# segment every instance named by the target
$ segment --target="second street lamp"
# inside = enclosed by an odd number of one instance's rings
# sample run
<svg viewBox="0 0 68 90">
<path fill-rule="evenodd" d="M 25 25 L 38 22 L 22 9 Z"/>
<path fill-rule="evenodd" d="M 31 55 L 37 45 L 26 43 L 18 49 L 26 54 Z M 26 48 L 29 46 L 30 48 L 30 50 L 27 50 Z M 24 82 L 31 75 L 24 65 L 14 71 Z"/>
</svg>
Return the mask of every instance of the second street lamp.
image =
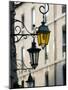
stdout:
<svg viewBox="0 0 68 90">
<path fill-rule="evenodd" d="M 31 62 L 30 63 L 33 69 L 35 69 L 38 65 L 39 53 L 41 49 L 37 48 L 36 46 L 35 39 L 33 39 L 32 46 L 31 48 L 27 49 L 28 53 L 29 51 L 30 57 Z"/>
</svg>

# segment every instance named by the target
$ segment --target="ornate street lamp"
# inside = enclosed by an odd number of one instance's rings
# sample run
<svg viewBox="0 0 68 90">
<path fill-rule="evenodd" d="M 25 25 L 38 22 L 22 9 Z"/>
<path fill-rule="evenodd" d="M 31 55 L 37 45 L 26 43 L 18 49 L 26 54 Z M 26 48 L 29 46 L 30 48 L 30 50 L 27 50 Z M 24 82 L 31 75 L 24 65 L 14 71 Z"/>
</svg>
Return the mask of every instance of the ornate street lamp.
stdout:
<svg viewBox="0 0 68 90">
<path fill-rule="evenodd" d="M 35 69 L 38 65 L 39 53 L 41 49 L 37 48 L 36 46 L 35 39 L 33 39 L 32 46 L 31 48 L 27 49 L 28 53 L 29 51 L 30 57 L 31 62 L 30 62 L 33 69 Z"/>
<path fill-rule="evenodd" d="M 27 86 L 30 87 L 34 87 L 34 80 L 31 75 L 31 73 L 29 73 L 29 76 L 27 81 L 25 82 L 27 82 Z"/>
<path fill-rule="evenodd" d="M 44 6 L 40 6 L 39 11 L 43 14 L 43 18 L 42 25 L 39 26 L 38 29 L 37 33 L 38 35 L 37 34 L 38 42 L 39 47 L 41 45 L 45 45 L 43 46 L 48 45 L 50 34 L 50 33 L 49 29 L 47 25 L 45 25 L 44 16 L 49 10 L 49 5 L 47 3 L 48 7 L 48 10 L 46 12 L 42 12 L 41 9 L 42 8 L 46 9 L 45 8 Z"/>
<path fill-rule="evenodd" d="M 45 25 L 44 16 L 49 10 L 49 6 L 47 3 L 48 9 L 48 10 L 44 12 L 40 9 L 42 8 L 45 9 L 45 7 L 44 6 L 40 6 L 39 10 L 43 15 L 43 19 L 42 24 L 38 27 L 38 31 L 34 33 L 29 32 L 29 31 L 26 27 L 24 23 L 24 22 L 21 21 L 16 19 L 12 20 L 15 22 L 13 23 L 19 23 L 23 24 L 25 29 L 28 33 L 23 33 L 23 32 L 20 26 L 18 25 L 14 27 L 16 28 L 14 28 L 16 32 L 16 35 L 14 32 L 11 36 L 13 35 L 13 37 L 14 35 L 16 39 L 15 40 L 16 43 L 20 41 L 22 37 L 24 38 L 22 39 L 26 39 L 24 37 L 27 36 L 32 36 L 32 38 L 35 38 L 34 36 L 37 35 L 38 43 L 39 46 L 43 45 L 44 46 L 48 45 L 49 40 L 50 32 L 47 25 Z M 36 68 L 38 65 L 39 53 L 41 49 L 37 48 L 36 46 L 35 39 L 33 39 L 32 46 L 32 47 L 26 50 L 29 52 L 30 58 L 30 63 L 33 69 L 37 69 Z M 18 29 L 18 30 L 17 31 L 17 29 Z"/>
<path fill-rule="evenodd" d="M 45 25 L 45 21 L 44 23 L 43 21 L 41 27 L 40 25 L 37 32 L 38 36 L 37 35 L 38 39 L 38 42 L 39 46 L 42 45 L 48 45 L 50 34 L 50 30 L 49 32 L 48 26 Z"/>
</svg>

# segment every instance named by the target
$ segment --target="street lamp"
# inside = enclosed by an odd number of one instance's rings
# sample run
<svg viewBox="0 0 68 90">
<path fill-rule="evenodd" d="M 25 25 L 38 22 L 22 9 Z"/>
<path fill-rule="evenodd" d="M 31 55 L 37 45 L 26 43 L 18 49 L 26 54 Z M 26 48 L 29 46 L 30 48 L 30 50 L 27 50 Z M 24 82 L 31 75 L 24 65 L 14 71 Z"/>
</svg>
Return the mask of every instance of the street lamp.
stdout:
<svg viewBox="0 0 68 90">
<path fill-rule="evenodd" d="M 38 65 L 39 53 L 41 49 L 37 48 L 36 46 L 35 39 L 33 39 L 32 46 L 31 48 L 27 49 L 27 50 L 29 53 L 31 62 L 30 62 L 33 69 L 35 69 Z"/>
<path fill-rule="evenodd" d="M 38 43 L 39 47 L 41 45 L 48 45 L 50 34 L 50 30 L 49 32 L 48 26 L 45 25 L 45 21 L 44 23 L 43 21 L 41 27 L 40 25 L 37 32 L 38 36 L 37 35 L 38 39 Z"/>
<path fill-rule="evenodd" d="M 45 25 L 44 16 L 49 10 L 49 5 L 47 3 L 48 7 L 48 10 L 46 12 L 42 12 L 41 9 L 42 8 L 46 9 L 45 8 L 44 6 L 40 6 L 39 11 L 43 14 L 43 18 L 42 25 L 41 24 L 38 28 L 37 34 L 39 35 L 37 35 L 38 43 L 39 46 L 44 45 L 44 46 L 48 45 L 50 34 L 50 33 L 49 29 L 47 25 Z"/>
<path fill-rule="evenodd" d="M 34 87 L 34 80 L 31 75 L 31 73 L 29 73 L 29 76 L 27 82 L 26 80 L 28 87 Z"/>
</svg>

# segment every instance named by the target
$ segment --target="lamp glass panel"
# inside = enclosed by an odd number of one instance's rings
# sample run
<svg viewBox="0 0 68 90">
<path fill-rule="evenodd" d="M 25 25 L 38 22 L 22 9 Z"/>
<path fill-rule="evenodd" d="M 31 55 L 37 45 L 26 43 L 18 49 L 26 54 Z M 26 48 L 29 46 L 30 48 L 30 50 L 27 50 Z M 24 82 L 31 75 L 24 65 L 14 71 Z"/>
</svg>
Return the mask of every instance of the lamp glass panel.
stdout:
<svg viewBox="0 0 68 90">
<path fill-rule="evenodd" d="M 45 44 L 46 35 L 42 33 L 41 36 L 41 44 Z"/>
<path fill-rule="evenodd" d="M 33 54 L 29 53 L 30 57 L 30 63 L 32 63 L 32 55 Z"/>
<path fill-rule="evenodd" d="M 47 45 L 49 40 L 50 32 L 48 33 L 40 33 L 38 36 L 38 44 L 41 45 L 43 45 L 41 44 Z"/>
<path fill-rule="evenodd" d="M 47 45 L 49 41 L 49 39 L 50 33 L 47 33 L 45 39 L 46 37 L 45 42 L 46 46 Z"/>
<path fill-rule="evenodd" d="M 38 45 L 42 44 L 41 43 L 41 35 L 42 34 L 38 33 Z"/>
<path fill-rule="evenodd" d="M 36 52 L 35 57 L 35 63 L 38 64 L 39 54 L 39 52 Z"/>
<path fill-rule="evenodd" d="M 33 64 L 35 64 L 35 53 L 33 53 L 32 56 L 33 60 Z"/>
<path fill-rule="evenodd" d="M 30 61 L 31 59 L 30 63 L 32 64 L 35 64 L 36 62 L 36 53 L 34 52 L 35 53 L 30 53 Z"/>
</svg>

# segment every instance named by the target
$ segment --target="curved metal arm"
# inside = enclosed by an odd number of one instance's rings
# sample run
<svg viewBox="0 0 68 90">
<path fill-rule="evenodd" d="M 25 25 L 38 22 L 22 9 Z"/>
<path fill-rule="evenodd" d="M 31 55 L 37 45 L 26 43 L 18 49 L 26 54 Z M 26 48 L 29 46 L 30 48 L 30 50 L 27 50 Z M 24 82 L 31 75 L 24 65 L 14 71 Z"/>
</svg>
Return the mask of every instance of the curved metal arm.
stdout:
<svg viewBox="0 0 68 90">
<path fill-rule="evenodd" d="M 18 25 L 15 26 L 14 30 L 18 32 L 19 33 L 14 34 L 14 36 L 15 36 L 17 40 L 15 40 L 15 43 L 19 42 L 23 36 L 32 36 L 32 38 L 36 38 L 34 37 L 38 34 L 36 34 L 36 29 L 39 27 L 35 27 L 35 29 L 34 33 L 29 32 L 29 31 L 25 25 L 24 22 L 20 21 L 21 20 L 14 19 L 14 23 L 17 22 L 19 22 L 24 25 L 25 30 L 29 33 L 27 34 L 23 34 L 23 32 L 20 26 Z M 19 39 L 18 37 L 19 35 Z M 17 29 L 18 29 L 18 30 L 17 31 Z"/>
<path fill-rule="evenodd" d="M 26 27 L 24 23 L 25 22 L 19 21 L 21 20 L 14 19 L 14 23 L 19 22 L 24 25 L 25 30 L 30 34 L 23 34 L 23 31 L 22 31 L 20 26 L 19 25 L 15 26 L 14 30 L 18 32 L 19 33 L 14 34 L 14 36 L 18 39 L 14 41 L 16 42 L 15 43 L 19 42 L 23 36 L 30 35 L 31 35 L 33 39 L 35 37 L 32 35 L 36 35 L 30 32 L 29 31 Z M 17 37 L 20 36 L 19 38 Z M 17 29 L 18 27 L 18 31 Z"/>
<path fill-rule="evenodd" d="M 23 24 L 26 30 L 30 35 L 32 33 L 30 32 L 29 31 L 26 27 L 24 23 L 25 22 L 19 21 L 21 20 L 14 19 L 14 22 L 19 22 Z"/>
<path fill-rule="evenodd" d="M 45 6 L 41 6 L 40 5 L 39 10 L 43 15 L 46 14 L 49 10 L 49 4 L 47 4 L 48 8 L 48 10 L 44 12 L 41 11 L 41 8 L 45 9 Z"/>
</svg>

